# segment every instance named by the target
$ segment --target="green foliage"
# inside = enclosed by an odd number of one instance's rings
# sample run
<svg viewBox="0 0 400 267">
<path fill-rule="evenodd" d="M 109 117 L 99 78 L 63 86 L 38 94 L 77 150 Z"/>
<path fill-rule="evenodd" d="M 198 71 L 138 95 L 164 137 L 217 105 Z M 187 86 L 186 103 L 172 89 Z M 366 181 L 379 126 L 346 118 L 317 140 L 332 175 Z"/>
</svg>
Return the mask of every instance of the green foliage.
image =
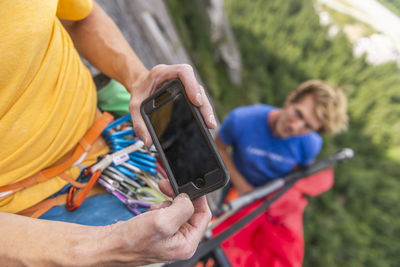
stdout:
<svg viewBox="0 0 400 267">
<path fill-rule="evenodd" d="M 369 36 L 376 32 L 374 28 L 371 26 L 356 19 L 349 15 L 339 12 L 334 9 L 330 8 L 329 6 L 321 4 L 322 8 L 322 9 L 328 12 L 331 16 L 335 24 L 336 24 L 342 27 L 349 25 L 357 26 L 362 32 L 362 36 Z M 351 4 L 350 7 L 352 7 Z"/>
<path fill-rule="evenodd" d="M 327 39 L 326 29 L 320 26 L 311 0 L 293 0 L 289 1 L 271 0 L 266 1 L 260 0 L 247 1 L 237 0 L 226 0 L 226 9 L 239 46 L 242 54 L 243 66 L 243 84 L 239 87 L 232 86 L 224 70 L 224 65 L 215 57 L 214 45 L 209 36 L 209 26 L 205 13 L 204 2 L 199 0 L 189 1 L 168 0 L 168 2 L 180 32 L 205 83 L 217 107 L 218 114 L 222 119 L 233 107 L 260 102 L 279 106 L 284 102 L 286 95 L 302 81 L 317 78 L 342 87 L 348 97 L 351 122 L 350 129 L 345 133 L 335 137 L 329 136 L 324 138 L 325 144 L 321 157 L 331 154 L 343 147 L 351 147 L 356 151 L 356 158 L 338 167 L 336 173 L 336 183 L 333 189 L 322 196 L 311 199 L 305 214 L 304 222 L 306 243 L 305 266 L 400 266 L 400 244 L 397 240 L 400 235 L 400 188 L 398 163 L 400 152 L 400 76 L 399 70 L 395 64 L 371 66 L 366 63 L 364 58 L 353 58 L 351 45 L 342 33 L 333 39 Z"/>
<path fill-rule="evenodd" d="M 202 0 L 184 1 L 168 0 L 167 3 L 181 38 L 185 46 L 191 53 L 192 59 L 211 96 L 216 108 L 217 114 L 225 114 L 236 106 L 250 103 L 250 101 L 246 101 L 247 97 L 240 89 L 232 85 L 225 70 L 225 65 L 216 57 L 215 48 L 215 44 L 211 41 L 210 32 L 210 23 L 207 16 L 206 8 Z"/>
<path fill-rule="evenodd" d="M 329 140 L 328 151 L 336 146 L 351 145 L 355 150 L 356 155 L 354 159 L 338 166 L 335 173 L 336 181 L 334 189 L 317 198 L 310 199 L 310 204 L 307 208 L 304 218 L 304 223 L 306 242 L 306 253 L 304 266 L 398 266 L 400 249 L 397 239 L 400 228 L 398 221 L 400 211 L 398 207 L 400 184 L 397 178 L 398 174 L 398 168 L 395 162 L 385 159 L 382 149 L 374 145 L 371 140 L 359 131 L 361 125 L 353 125 L 349 133 Z"/>
<path fill-rule="evenodd" d="M 400 2 L 397 0 L 377 0 L 380 2 L 393 12 L 397 14 L 398 15 L 400 15 Z"/>
</svg>

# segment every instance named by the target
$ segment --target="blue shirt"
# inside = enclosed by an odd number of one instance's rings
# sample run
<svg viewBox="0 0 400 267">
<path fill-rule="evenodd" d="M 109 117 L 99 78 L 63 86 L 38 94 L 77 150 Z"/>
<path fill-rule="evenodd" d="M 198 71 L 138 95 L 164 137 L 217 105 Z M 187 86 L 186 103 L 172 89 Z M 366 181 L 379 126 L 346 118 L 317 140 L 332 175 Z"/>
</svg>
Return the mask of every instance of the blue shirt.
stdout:
<svg viewBox="0 0 400 267">
<path fill-rule="evenodd" d="M 322 145 L 322 138 L 315 132 L 306 135 L 296 136 L 288 138 L 282 138 L 274 136 L 268 124 L 268 117 L 270 112 L 277 108 L 267 105 L 259 104 L 257 105 L 240 107 L 233 110 L 227 117 L 219 130 L 219 137 L 224 143 L 233 147 L 233 159 L 236 166 L 239 171 L 251 185 L 256 186 L 262 185 L 275 178 L 282 177 L 288 173 L 297 165 L 308 165 L 320 152 Z"/>
</svg>

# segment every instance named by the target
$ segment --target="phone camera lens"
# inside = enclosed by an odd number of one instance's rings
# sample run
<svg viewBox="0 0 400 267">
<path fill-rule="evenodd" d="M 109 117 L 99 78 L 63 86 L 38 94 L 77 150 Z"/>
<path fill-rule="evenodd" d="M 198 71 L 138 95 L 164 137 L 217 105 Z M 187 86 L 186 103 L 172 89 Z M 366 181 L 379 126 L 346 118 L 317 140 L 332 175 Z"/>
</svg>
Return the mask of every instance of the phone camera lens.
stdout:
<svg viewBox="0 0 400 267">
<path fill-rule="evenodd" d="M 195 185 L 200 188 L 201 186 L 202 188 L 205 184 L 205 180 L 202 178 L 197 178 L 195 181 Z"/>
</svg>

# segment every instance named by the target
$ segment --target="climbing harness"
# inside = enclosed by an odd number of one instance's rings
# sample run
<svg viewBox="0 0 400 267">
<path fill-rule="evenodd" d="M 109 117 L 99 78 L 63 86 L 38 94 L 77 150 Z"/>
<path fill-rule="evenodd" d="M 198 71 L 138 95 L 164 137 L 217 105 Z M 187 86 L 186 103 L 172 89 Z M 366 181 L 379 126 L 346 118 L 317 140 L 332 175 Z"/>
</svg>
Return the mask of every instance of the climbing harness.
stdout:
<svg viewBox="0 0 400 267">
<path fill-rule="evenodd" d="M 113 121 L 113 117 L 107 113 L 103 113 L 85 135 L 76 147 L 72 156 L 59 164 L 51 167 L 17 183 L 0 187 L 0 200 L 28 187 L 35 184 L 46 181 L 51 178 L 57 176 L 67 181 L 69 189 L 67 194 L 57 194 L 19 213 L 19 214 L 37 218 L 54 206 L 65 204 L 67 211 L 74 211 L 81 205 L 86 197 L 102 192 L 94 186 L 97 182 L 108 191 L 124 203 L 131 212 L 136 215 L 149 209 L 151 204 L 170 199 L 158 189 L 158 181 L 162 178 L 166 178 L 165 173 L 157 159 L 157 154 L 154 148 L 147 148 L 134 132 L 130 115 L 123 116 Z M 69 168 L 80 163 L 84 159 L 93 142 L 101 135 L 110 148 L 110 153 L 98 159 L 96 163 L 82 170 L 80 176 L 75 180 L 64 172 Z"/>
<path fill-rule="evenodd" d="M 110 148 L 112 153 L 107 155 L 96 163 L 96 164 L 85 170 L 87 175 L 91 175 L 88 185 L 92 181 L 97 181 L 101 185 L 109 192 L 122 201 L 133 214 L 137 215 L 146 210 L 154 203 L 160 202 L 169 199 L 159 189 L 157 184 L 160 179 L 164 177 L 161 166 L 157 162 L 156 154 L 154 148 L 149 149 L 145 147 L 143 142 L 135 135 L 131 121 L 130 115 L 128 114 L 116 120 L 108 125 L 103 131 L 102 136 Z M 66 206 L 68 210 L 73 210 L 79 207 L 84 196 L 80 198 L 81 194 L 73 202 L 73 196 L 76 190 L 74 187 L 71 187 L 67 204 Z"/>
</svg>

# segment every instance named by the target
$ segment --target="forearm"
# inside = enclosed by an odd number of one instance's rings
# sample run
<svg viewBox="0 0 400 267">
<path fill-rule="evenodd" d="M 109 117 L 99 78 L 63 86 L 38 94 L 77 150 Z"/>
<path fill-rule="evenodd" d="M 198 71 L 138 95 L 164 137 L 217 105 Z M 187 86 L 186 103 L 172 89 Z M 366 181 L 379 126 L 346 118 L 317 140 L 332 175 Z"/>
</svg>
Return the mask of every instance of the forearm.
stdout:
<svg viewBox="0 0 400 267">
<path fill-rule="evenodd" d="M 252 191 L 254 189 L 252 185 L 249 184 L 246 180 L 240 173 L 235 166 L 232 159 L 229 154 L 227 155 L 225 153 L 223 153 L 222 152 L 221 157 L 222 157 L 227 167 L 230 174 L 231 182 L 233 184 L 237 191 L 239 195 L 242 195 Z M 222 154 L 224 154 L 225 154 L 223 157 Z"/>
<path fill-rule="evenodd" d="M 126 88 L 131 89 L 132 85 L 141 75 L 145 75 L 148 71 L 141 61 L 137 56 L 116 25 L 97 3 L 94 3 L 93 9 L 90 15 L 83 20 L 74 22 L 68 21 L 63 21 L 64 26 L 70 35 L 78 52 L 92 64 L 102 72 L 124 84 Z"/>
<path fill-rule="evenodd" d="M 12 214 L 0 213 L 0 234 L 1 238 L 0 247 L 0 262 L 6 266 L 95 266 L 97 263 L 106 261 L 105 257 L 105 253 L 108 248 L 104 241 L 108 231 L 107 227 L 91 227 L 68 223 L 33 219 Z"/>
<path fill-rule="evenodd" d="M 152 263 L 187 259 L 192 256 L 211 218 L 211 214 L 205 197 L 200 197 L 192 202 L 186 194 L 180 194 L 171 202 L 163 203 L 162 207 L 157 208 L 137 216 L 127 221 L 121 221 L 115 224 L 107 226 L 86 226 L 69 223 L 34 219 L 0 212 L 0 258 L 1 266 L 107 266 L 113 267 L 126 266 L 140 266 Z M 161 191 L 170 196 L 173 192 L 167 180 L 160 182 Z"/>
<path fill-rule="evenodd" d="M 239 196 L 240 195 L 250 192 L 254 189 L 252 185 L 248 183 L 244 177 L 241 174 L 236 167 L 230 154 L 227 149 L 228 147 L 218 138 L 220 137 L 216 137 L 216 144 L 222 158 L 223 159 L 228 170 L 230 175 L 230 180 L 238 192 Z"/>
</svg>

